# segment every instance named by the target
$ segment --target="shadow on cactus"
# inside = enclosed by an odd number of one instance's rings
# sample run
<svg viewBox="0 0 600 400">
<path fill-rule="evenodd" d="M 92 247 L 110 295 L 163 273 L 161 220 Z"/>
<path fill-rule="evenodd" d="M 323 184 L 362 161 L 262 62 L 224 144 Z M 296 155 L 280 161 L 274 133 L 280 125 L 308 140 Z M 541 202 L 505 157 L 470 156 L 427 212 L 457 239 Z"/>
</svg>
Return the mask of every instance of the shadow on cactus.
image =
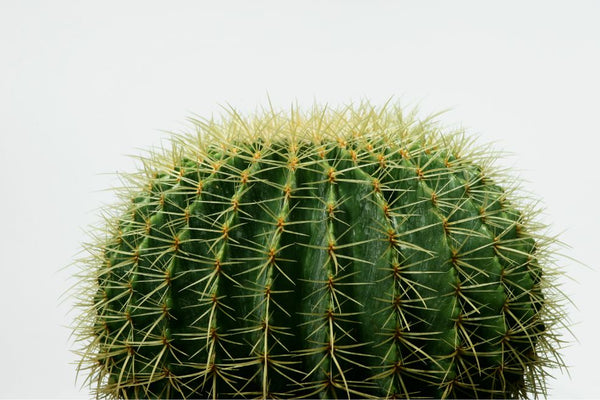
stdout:
<svg viewBox="0 0 600 400">
<path fill-rule="evenodd" d="M 444 132 L 433 119 L 420 120 L 396 106 L 377 107 L 364 103 L 334 110 L 315 106 L 310 112 L 276 112 L 269 109 L 247 119 L 232 111 L 221 120 L 192 120 L 196 133 L 173 136 L 171 148 L 151 152 L 141 159 L 143 167 L 138 173 L 127 175 L 118 206 L 106 209 L 105 222 L 85 249 L 90 255 L 80 262 L 79 306 L 84 310 L 74 331 L 81 343 L 79 372 L 98 397 L 149 398 L 257 397 L 394 398 L 505 398 L 546 396 L 545 379 L 553 368 L 561 368 L 559 328 L 565 323 L 552 248 L 555 240 L 544 235 L 545 227 L 536 222 L 537 208 L 506 175 L 493 169 L 494 153 L 477 146 L 460 132 Z"/>
</svg>

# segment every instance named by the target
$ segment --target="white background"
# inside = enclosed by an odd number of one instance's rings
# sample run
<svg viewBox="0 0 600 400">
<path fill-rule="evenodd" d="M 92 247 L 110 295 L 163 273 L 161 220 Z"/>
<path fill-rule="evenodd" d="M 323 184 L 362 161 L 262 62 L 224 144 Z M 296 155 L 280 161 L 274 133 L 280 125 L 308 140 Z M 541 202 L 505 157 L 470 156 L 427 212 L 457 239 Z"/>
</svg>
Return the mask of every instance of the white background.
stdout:
<svg viewBox="0 0 600 400">
<path fill-rule="evenodd" d="M 391 97 L 410 108 L 417 104 L 424 114 L 450 108 L 441 118 L 448 126 L 460 126 L 511 155 L 502 162 L 527 181 L 527 188 L 538 195 L 546 209 L 541 219 L 572 248 L 563 251 L 589 267 L 564 259 L 562 265 L 574 282 L 564 279 L 564 288 L 579 308 L 568 307 L 578 341 L 563 351 L 572 378 L 554 371 L 557 380 L 550 380 L 551 398 L 598 398 L 598 301 L 600 281 L 597 270 L 600 180 L 598 173 L 600 93 L 600 1 L 328 1 L 163 2 L 149 1 L 0 1 L 0 397 L 88 397 L 88 391 L 76 385 L 69 331 L 71 300 L 60 302 L 74 268 L 68 266 L 79 250 L 88 226 L 99 222 L 97 207 L 115 200 L 108 188 L 120 184 L 114 173 L 132 171 L 136 163 L 129 155 L 160 144 L 169 131 L 184 131 L 187 116 L 218 114 L 226 103 L 247 114 L 270 100 L 279 108 L 288 108 L 292 102 L 308 107 L 315 101 L 337 105 L 366 98 L 379 105 Z"/>
</svg>

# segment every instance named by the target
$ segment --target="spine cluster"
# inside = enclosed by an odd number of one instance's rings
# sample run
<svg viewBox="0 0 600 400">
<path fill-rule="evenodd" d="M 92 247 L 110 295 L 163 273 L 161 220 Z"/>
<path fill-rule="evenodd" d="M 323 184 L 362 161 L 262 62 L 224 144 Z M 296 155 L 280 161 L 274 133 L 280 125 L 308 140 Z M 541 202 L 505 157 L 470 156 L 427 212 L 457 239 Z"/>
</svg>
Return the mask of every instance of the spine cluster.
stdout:
<svg viewBox="0 0 600 400">
<path fill-rule="evenodd" d="M 251 121 L 235 116 L 223 123 L 195 121 L 199 134 L 175 140 L 173 150 L 144 159 L 144 172 L 133 176 L 122 207 L 108 217 L 108 234 L 90 246 L 91 258 L 85 263 L 83 299 L 88 312 L 82 319 L 81 338 L 86 342 L 81 363 L 100 397 L 263 397 L 507 398 L 545 394 L 545 368 L 560 365 L 553 328 L 562 320 L 550 267 L 543 265 L 550 240 L 541 235 L 527 207 L 519 209 L 514 194 L 497 185 L 498 177 L 489 172 L 486 160 L 459 134 L 440 135 L 433 124 L 408 120 L 397 110 L 378 110 L 365 106 L 336 112 L 317 110 L 305 117 L 294 111 L 287 119 L 275 113 Z"/>
</svg>

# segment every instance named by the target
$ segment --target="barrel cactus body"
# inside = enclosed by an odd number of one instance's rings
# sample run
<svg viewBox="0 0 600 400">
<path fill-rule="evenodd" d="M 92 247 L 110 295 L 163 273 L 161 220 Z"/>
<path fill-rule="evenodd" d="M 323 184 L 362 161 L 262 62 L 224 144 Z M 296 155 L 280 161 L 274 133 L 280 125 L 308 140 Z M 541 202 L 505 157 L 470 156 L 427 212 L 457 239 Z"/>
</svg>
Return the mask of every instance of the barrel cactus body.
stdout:
<svg viewBox="0 0 600 400">
<path fill-rule="evenodd" d="M 337 110 L 292 111 L 286 115 L 270 112 L 247 119 L 234 113 L 220 122 L 194 120 L 196 134 L 174 137 L 172 149 L 153 152 L 143 159 L 143 172 L 129 176 L 121 205 L 107 213 L 107 226 L 89 248 L 91 256 L 83 265 L 86 284 L 81 292 L 87 310 L 77 331 L 84 341 L 81 366 L 98 396 L 131 398 L 274 397 L 511 398 L 544 395 L 546 368 L 557 364 L 554 326 L 560 317 L 546 249 L 547 241 L 531 218 L 532 210 L 490 169 L 489 155 L 477 149 L 461 133 L 440 133 L 435 123 L 406 117 L 398 107 L 377 108 L 365 104 Z"/>
</svg>

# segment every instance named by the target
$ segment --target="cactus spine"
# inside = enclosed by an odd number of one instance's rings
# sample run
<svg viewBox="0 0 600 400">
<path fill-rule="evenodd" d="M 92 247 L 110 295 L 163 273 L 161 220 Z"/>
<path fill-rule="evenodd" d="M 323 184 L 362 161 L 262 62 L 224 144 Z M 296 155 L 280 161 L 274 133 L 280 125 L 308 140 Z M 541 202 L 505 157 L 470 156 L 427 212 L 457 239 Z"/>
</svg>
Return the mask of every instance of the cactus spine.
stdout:
<svg viewBox="0 0 600 400">
<path fill-rule="evenodd" d="M 172 149 L 147 155 L 141 173 L 129 175 L 120 206 L 107 212 L 106 227 L 88 247 L 90 255 L 82 264 L 81 302 L 86 309 L 76 330 L 83 342 L 81 367 L 99 397 L 294 397 L 507 398 L 545 395 L 547 368 L 560 366 L 555 328 L 562 318 L 547 239 L 532 218 L 534 212 L 503 179 L 491 170 L 489 154 L 474 147 L 460 132 L 442 132 L 432 120 L 418 121 L 392 105 L 379 109 L 367 104 L 336 110 L 316 108 L 306 115 L 294 109 L 289 116 L 271 111 L 248 119 L 234 113 L 220 122 L 193 120 L 196 134 L 174 137 Z"/>
</svg>

